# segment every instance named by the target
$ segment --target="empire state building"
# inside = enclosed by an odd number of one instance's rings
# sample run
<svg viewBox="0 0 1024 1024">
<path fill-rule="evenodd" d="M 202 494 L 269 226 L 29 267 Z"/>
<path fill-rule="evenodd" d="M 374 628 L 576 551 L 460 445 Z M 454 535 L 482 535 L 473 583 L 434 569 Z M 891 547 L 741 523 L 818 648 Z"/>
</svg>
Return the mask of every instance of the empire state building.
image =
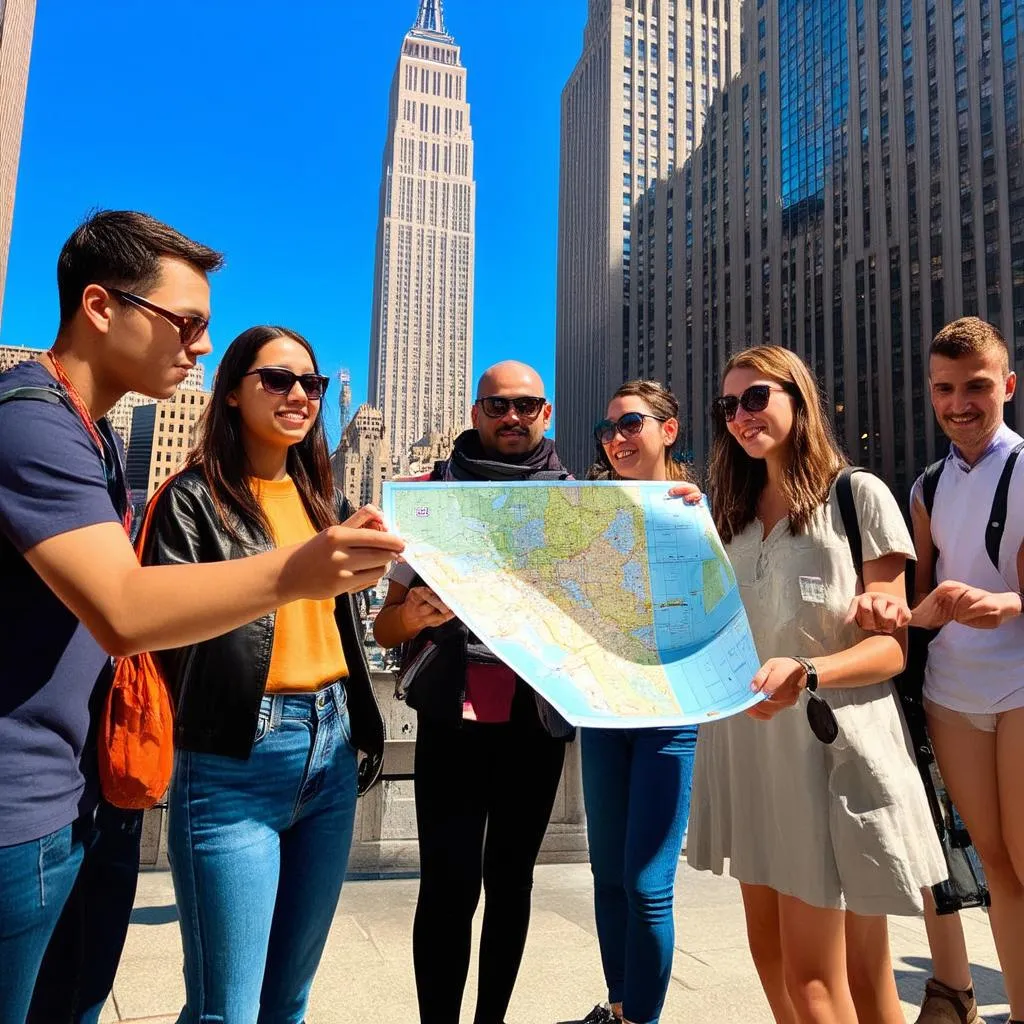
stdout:
<svg viewBox="0 0 1024 1024">
<path fill-rule="evenodd" d="M 409 447 L 434 430 L 448 435 L 468 425 L 470 402 L 474 274 L 475 191 L 470 113 L 459 47 L 445 29 L 442 0 L 421 0 L 416 22 L 404 38 L 390 94 L 388 132 L 383 157 L 375 267 L 369 378 L 369 402 L 383 413 L 385 434 L 400 470 L 407 464 Z"/>
</svg>

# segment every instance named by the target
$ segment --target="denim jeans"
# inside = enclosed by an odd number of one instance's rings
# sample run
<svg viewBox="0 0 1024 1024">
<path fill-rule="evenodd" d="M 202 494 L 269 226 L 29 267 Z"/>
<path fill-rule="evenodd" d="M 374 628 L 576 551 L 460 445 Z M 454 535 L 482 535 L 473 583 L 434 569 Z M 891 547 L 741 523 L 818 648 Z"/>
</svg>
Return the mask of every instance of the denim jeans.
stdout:
<svg viewBox="0 0 1024 1024">
<path fill-rule="evenodd" d="M 67 825 L 37 840 L 0 848 L 0 1024 L 24 1024 L 28 1014 L 35 982 L 48 944 L 79 872 L 84 848 L 81 825 Z"/>
<path fill-rule="evenodd" d="M 178 1023 L 301 1024 L 312 983 L 329 932 L 347 867 L 357 798 L 357 758 L 353 747 L 343 684 L 338 683 L 315 694 L 264 696 L 254 746 L 248 761 L 217 755 L 178 751 L 169 797 L 169 855 L 181 925 L 185 962 L 186 1003 Z"/>
<path fill-rule="evenodd" d="M 84 823 L 84 858 L 76 881 L 45 952 L 26 1024 L 96 1024 L 112 988 L 129 925 L 137 885 L 143 812 L 118 809 L 101 800 L 94 813 Z"/>
<path fill-rule="evenodd" d="M 673 729 L 581 729 L 584 793 L 591 863 L 595 884 L 595 917 L 610 1002 L 623 1002 L 623 1016 L 634 1024 L 651 1024 L 659 1019 L 670 980 L 675 936 L 673 915 L 674 881 L 688 817 L 697 727 Z"/>
</svg>

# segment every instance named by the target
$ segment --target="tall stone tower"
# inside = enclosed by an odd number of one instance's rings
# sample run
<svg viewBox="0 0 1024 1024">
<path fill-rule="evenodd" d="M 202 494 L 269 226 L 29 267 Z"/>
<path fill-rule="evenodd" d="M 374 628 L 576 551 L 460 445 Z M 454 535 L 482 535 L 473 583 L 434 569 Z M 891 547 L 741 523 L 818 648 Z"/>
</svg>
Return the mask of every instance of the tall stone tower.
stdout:
<svg viewBox="0 0 1024 1024">
<path fill-rule="evenodd" d="M 470 402 L 474 277 L 475 189 L 469 103 L 459 47 L 445 29 L 442 0 L 421 0 L 416 23 L 405 37 L 391 89 L 388 129 L 383 158 L 375 268 L 369 377 L 369 403 L 381 411 L 396 469 L 405 468 L 410 446 L 431 431 L 454 432 L 468 423 Z"/>
<path fill-rule="evenodd" d="M 35 0 L 0 0 L 0 315 L 2 311 L 7 262 L 13 217 L 14 200 L 20 150 L 23 118 L 35 12 Z"/>
</svg>

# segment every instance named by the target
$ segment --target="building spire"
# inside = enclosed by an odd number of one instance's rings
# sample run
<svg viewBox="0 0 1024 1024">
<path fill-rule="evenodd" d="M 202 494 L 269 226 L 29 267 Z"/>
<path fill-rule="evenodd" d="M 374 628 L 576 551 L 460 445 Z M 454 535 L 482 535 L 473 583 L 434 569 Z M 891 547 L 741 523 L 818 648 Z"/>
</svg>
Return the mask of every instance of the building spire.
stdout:
<svg viewBox="0 0 1024 1024">
<path fill-rule="evenodd" d="M 446 34 L 444 25 L 443 0 L 420 0 L 419 11 L 415 26 L 415 30 L 430 32 L 442 35 Z"/>
</svg>

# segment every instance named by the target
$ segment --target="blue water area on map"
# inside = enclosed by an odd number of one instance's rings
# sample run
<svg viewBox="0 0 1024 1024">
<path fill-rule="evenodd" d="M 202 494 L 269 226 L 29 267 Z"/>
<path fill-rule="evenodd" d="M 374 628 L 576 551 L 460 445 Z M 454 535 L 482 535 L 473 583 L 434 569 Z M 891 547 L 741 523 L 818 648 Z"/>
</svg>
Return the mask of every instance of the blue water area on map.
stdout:
<svg viewBox="0 0 1024 1024">
<path fill-rule="evenodd" d="M 647 626 L 632 631 L 631 635 L 641 642 L 647 650 L 657 651 L 656 632 L 654 626 Z"/>
<path fill-rule="evenodd" d="M 646 582 L 647 578 L 646 566 L 634 561 L 626 563 L 623 567 L 623 585 L 625 589 L 634 594 L 639 602 L 645 602 L 648 598 Z"/>
<path fill-rule="evenodd" d="M 492 509 L 496 511 L 502 508 L 506 503 L 508 499 L 508 493 L 502 493 L 493 500 L 492 505 Z"/>
<path fill-rule="evenodd" d="M 579 584 L 574 580 L 563 580 L 560 584 L 562 588 L 566 591 L 569 597 L 580 607 L 586 609 L 592 609 L 593 605 Z"/>
<path fill-rule="evenodd" d="M 622 555 L 628 555 L 634 550 L 636 543 L 634 524 L 634 514 L 632 509 L 619 509 L 612 524 L 605 533 L 604 537 L 613 548 Z"/>
<path fill-rule="evenodd" d="M 513 532 L 514 542 L 517 546 L 519 551 L 523 554 L 543 546 L 545 542 L 544 523 L 541 519 L 532 519 Z"/>
<path fill-rule="evenodd" d="M 724 568 L 704 533 L 709 524 L 678 499 L 667 499 L 656 492 L 644 490 L 645 526 L 650 559 L 661 563 L 664 569 L 651 580 L 657 647 L 666 661 L 677 659 L 695 650 L 726 627 L 742 607 L 737 587 L 727 579 Z M 717 570 L 721 575 L 723 598 L 708 612 L 704 606 L 703 562 L 717 560 Z M 676 553 L 689 550 L 690 556 L 676 558 Z"/>
</svg>

